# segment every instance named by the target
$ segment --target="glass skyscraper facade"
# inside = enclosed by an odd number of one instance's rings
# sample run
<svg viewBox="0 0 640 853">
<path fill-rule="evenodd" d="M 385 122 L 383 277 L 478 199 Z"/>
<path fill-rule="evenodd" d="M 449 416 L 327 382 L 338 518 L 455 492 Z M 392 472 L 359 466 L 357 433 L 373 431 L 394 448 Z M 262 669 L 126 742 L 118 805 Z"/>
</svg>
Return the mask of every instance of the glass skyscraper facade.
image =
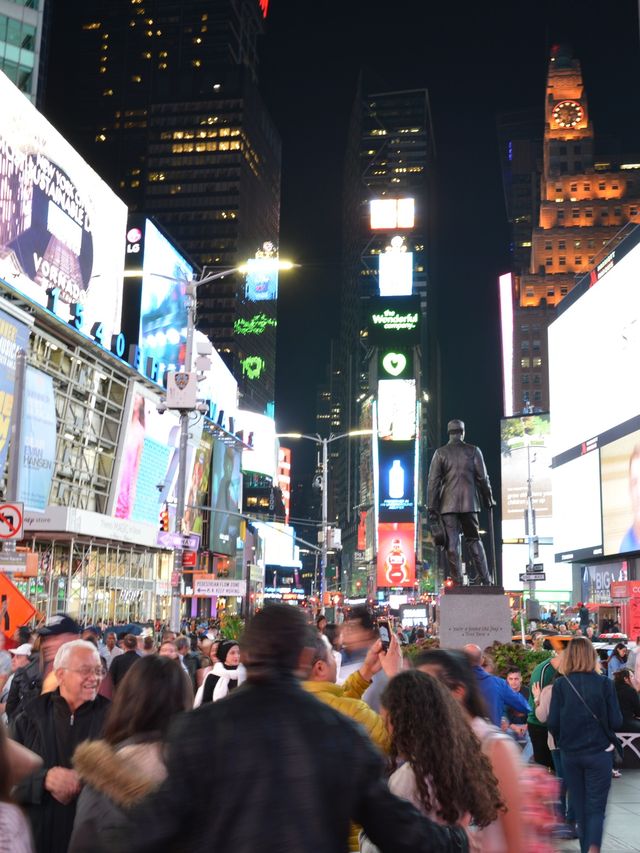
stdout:
<svg viewBox="0 0 640 853">
<path fill-rule="evenodd" d="M 41 60 L 46 42 L 45 31 L 45 11 L 47 0 L 0 0 L 0 68 L 18 88 L 28 96 L 32 102 L 39 104 L 42 99 L 39 89 L 42 79 L 40 74 Z"/>
</svg>

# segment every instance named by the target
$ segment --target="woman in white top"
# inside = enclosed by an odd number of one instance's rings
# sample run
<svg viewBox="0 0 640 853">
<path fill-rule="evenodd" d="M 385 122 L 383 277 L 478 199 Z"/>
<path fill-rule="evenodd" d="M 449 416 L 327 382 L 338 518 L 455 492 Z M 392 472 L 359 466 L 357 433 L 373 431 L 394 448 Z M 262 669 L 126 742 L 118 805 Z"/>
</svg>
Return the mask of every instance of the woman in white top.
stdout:
<svg viewBox="0 0 640 853">
<path fill-rule="evenodd" d="M 381 697 L 381 712 L 391 736 L 391 766 L 396 768 L 389 779 L 390 790 L 396 795 L 409 801 L 423 814 L 438 823 L 467 825 L 472 822 L 475 826 L 486 827 L 496 820 L 502 807 L 497 785 L 490 763 L 466 719 L 463 710 L 450 693 L 437 679 L 416 670 L 401 672 L 389 682 Z M 365 853 L 372 853 L 375 849 L 365 836 L 361 836 L 361 850 Z"/>
<path fill-rule="evenodd" d="M 467 723 L 482 745 L 482 750 L 489 760 L 498 787 L 499 797 L 504 807 L 493 822 L 478 831 L 482 853 L 527 853 L 524 826 L 521 818 L 522 798 L 520 779 L 522 764 L 519 749 L 513 740 L 486 720 L 487 712 L 479 692 L 474 674 L 467 657 L 463 652 L 429 649 L 419 654 L 415 661 L 416 669 L 436 677 L 448 688 L 463 710 Z"/>
</svg>

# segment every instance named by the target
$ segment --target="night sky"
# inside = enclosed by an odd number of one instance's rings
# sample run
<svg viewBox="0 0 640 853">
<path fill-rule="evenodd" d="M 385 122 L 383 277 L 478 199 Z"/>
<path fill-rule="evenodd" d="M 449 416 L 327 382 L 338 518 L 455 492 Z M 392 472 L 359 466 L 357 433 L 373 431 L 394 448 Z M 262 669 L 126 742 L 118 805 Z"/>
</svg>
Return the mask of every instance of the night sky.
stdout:
<svg viewBox="0 0 640 853">
<path fill-rule="evenodd" d="M 467 423 L 467 439 L 483 447 L 492 481 L 499 482 L 499 421 L 501 410 L 497 276 L 509 268 L 508 232 L 499 167 L 496 119 L 499 112 L 543 107 L 549 47 L 556 42 L 570 43 L 581 62 L 590 112 L 600 150 L 607 149 L 604 135 L 620 140 L 621 150 L 640 163 L 639 34 L 637 0 L 515 0 L 445 3 L 428 0 L 396 0 L 392 3 L 345 0 L 313 4 L 296 0 L 271 0 L 261 51 L 260 85 L 283 142 L 281 238 L 280 253 L 304 265 L 281 282 L 279 306 L 277 399 L 277 423 L 280 430 L 315 431 L 315 392 L 325 373 L 331 337 L 337 336 L 340 276 L 341 192 L 344 147 L 359 69 L 364 66 L 379 77 L 378 89 L 429 88 L 435 137 L 437 196 L 432 203 L 438 236 L 436 252 L 439 311 L 438 324 L 443 360 L 443 420 L 461 416 Z M 304 474 L 294 457 L 294 479 Z"/>
</svg>

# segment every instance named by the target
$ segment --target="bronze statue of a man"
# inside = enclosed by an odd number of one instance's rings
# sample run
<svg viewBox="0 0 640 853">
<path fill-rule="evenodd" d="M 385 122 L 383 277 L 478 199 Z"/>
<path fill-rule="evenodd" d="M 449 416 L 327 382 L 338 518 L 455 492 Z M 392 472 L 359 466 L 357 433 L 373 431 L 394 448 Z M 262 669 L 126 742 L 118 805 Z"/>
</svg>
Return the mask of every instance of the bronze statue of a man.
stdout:
<svg viewBox="0 0 640 853">
<path fill-rule="evenodd" d="M 461 561 L 459 543 L 460 531 L 464 535 L 470 557 L 470 580 L 472 584 L 491 585 L 492 581 L 488 570 L 486 554 L 479 536 L 478 514 L 482 507 L 494 507 L 495 503 L 482 453 L 479 448 L 464 442 L 465 426 L 461 420 L 454 419 L 448 423 L 449 443 L 435 451 L 429 470 L 428 483 L 428 508 L 431 519 L 441 518 L 446 540 L 445 545 L 450 576 L 458 584 L 461 580 Z"/>
</svg>

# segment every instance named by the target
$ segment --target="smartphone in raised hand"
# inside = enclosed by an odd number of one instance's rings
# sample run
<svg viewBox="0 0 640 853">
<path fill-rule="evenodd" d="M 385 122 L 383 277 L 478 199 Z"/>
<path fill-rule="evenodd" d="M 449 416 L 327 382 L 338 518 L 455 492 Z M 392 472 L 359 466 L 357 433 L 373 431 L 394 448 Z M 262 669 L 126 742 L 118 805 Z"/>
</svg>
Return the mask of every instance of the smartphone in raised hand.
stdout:
<svg viewBox="0 0 640 853">
<path fill-rule="evenodd" d="M 391 639 L 391 631 L 389 623 L 386 621 L 379 621 L 378 624 L 379 636 L 382 646 L 382 650 L 386 652 L 389 647 Z"/>
</svg>

